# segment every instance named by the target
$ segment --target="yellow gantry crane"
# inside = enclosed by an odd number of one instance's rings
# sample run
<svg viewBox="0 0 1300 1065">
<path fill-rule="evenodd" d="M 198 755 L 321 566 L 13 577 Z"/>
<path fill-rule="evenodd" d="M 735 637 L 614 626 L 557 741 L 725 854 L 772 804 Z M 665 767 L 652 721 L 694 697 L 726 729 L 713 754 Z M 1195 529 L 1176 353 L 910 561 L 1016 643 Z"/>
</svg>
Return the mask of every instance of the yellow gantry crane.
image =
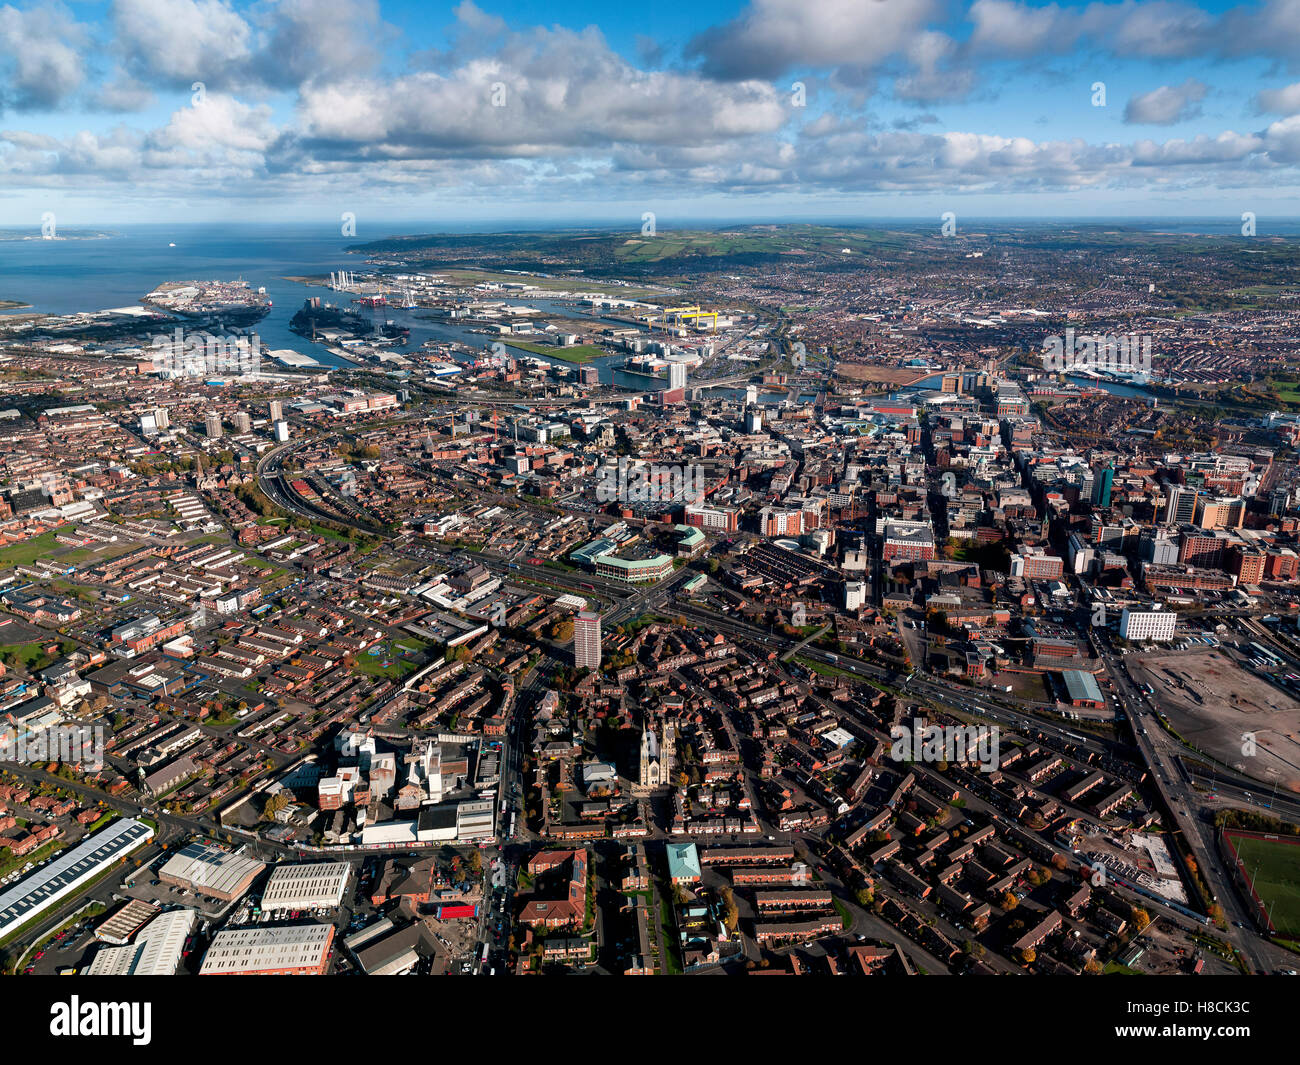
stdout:
<svg viewBox="0 0 1300 1065">
<path fill-rule="evenodd" d="M 662 320 L 666 329 L 668 318 L 673 317 L 679 321 L 685 319 L 712 318 L 712 332 L 716 333 L 718 312 L 700 310 L 700 306 L 688 306 L 684 307 L 665 309 L 663 313 Z"/>
</svg>

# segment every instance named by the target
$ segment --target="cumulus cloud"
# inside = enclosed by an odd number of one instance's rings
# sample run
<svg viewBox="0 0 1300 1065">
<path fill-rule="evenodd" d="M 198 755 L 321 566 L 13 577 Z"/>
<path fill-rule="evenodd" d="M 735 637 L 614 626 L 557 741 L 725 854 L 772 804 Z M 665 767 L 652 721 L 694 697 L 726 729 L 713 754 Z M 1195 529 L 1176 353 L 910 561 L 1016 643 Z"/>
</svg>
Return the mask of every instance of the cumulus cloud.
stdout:
<svg viewBox="0 0 1300 1065">
<path fill-rule="evenodd" d="M 1300 81 L 1277 89 L 1263 90 L 1257 94 L 1254 103 L 1258 112 L 1286 115 L 1300 114 Z"/>
<path fill-rule="evenodd" d="M 219 87 L 251 54 L 253 32 L 250 24 L 224 0 L 115 0 L 113 11 L 116 44 L 129 71 L 141 80 L 188 87 L 194 80 Z"/>
<path fill-rule="evenodd" d="M 597 150 L 625 142 L 703 144 L 778 132 L 792 115 L 786 96 L 764 81 L 717 82 L 692 73 L 640 70 L 611 50 L 597 30 L 572 31 L 558 28 L 510 35 L 494 53 L 468 57 L 461 67 L 446 72 L 422 71 L 392 79 L 368 78 L 305 87 L 298 106 L 298 136 L 302 142 L 328 152 L 354 152 L 373 158 L 475 154 L 491 157 L 536 157 L 560 151 Z"/>
<path fill-rule="evenodd" d="M 1195 78 L 1189 78 L 1178 86 L 1162 86 L 1149 92 L 1131 98 L 1125 106 L 1124 122 L 1132 124 L 1172 125 L 1197 116 L 1200 112 L 1199 103 L 1206 95 L 1207 86 Z"/>
<path fill-rule="evenodd" d="M 877 0 L 823 0 L 818 4 L 803 0 L 753 0 L 737 19 L 699 34 L 688 44 L 687 55 L 700 59 L 703 71 L 720 78 L 775 77 L 803 67 L 872 66 L 904 50 L 938 10 L 934 0 L 912 0 L 906 3 Z"/>
<path fill-rule="evenodd" d="M 13 128 L 0 135 L 0 184 L 77 188 L 118 187 L 183 195 L 192 186 L 216 196 L 254 187 L 265 196 L 462 194 L 583 200 L 718 193 L 1020 192 L 1280 183 L 1300 165 L 1300 84 L 1264 89 L 1253 100 L 1258 113 L 1278 118 L 1255 131 L 1194 129 L 1187 137 L 1098 144 L 1080 137 L 1030 136 L 1032 118 L 945 129 L 937 105 L 995 92 L 1002 73 L 1040 56 L 1230 59 L 1241 52 L 1282 56 L 1300 0 L 1262 0 L 1252 9 L 1275 38 L 1250 37 L 1235 10 L 1216 15 L 1179 0 L 1031 4 L 1020 0 L 973 0 L 964 13 L 970 32 L 959 31 L 941 0 L 750 0 L 734 19 L 697 34 L 680 53 L 659 40 L 636 40 L 628 56 L 611 47 L 597 27 L 518 26 L 468 0 L 461 0 L 437 50 L 411 55 L 383 19 L 382 0 L 114 0 L 107 24 L 80 26 L 61 6 L 0 7 L 0 100 L 9 110 L 80 106 L 86 128 L 68 136 Z M 1166 126 L 1195 117 L 1209 89 L 1190 78 L 1132 97 L 1123 111 L 1126 122 Z M 179 90 L 187 104 L 161 120 L 118 121 Z M 808 107 L 792 106 L 790 83 L 806 84 Z M 207 86 L 202 106 L 187 105 L 193 81 Z M 83 76 L 85 57 L 99 61 Z"/>
<path fill-rule="evenodd" d="M 53 108 L 68 98 L 82 85 L 83 76 L 80 51 L 84 49 L 87 39 L 85 32 L 59 4 L 48 4 L 43 6 L 21 10 L 9 5 L 0 7 L 0 109 L 27 110 Z"/>
</svg>

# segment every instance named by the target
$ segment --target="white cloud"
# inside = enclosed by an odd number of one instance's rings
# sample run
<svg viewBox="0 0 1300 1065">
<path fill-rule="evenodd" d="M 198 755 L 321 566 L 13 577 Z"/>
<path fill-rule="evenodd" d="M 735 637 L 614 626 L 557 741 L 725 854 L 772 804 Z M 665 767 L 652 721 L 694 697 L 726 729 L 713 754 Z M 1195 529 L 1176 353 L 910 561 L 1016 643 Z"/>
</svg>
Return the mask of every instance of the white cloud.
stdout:
<svg viewBox="0 0 1300 1065">
<path fill-rule="evenodd" d="M 802 67 L 820 68 L 846 65 L 871 67 L 902 51 L 939 10 L 932 0 L 827 0 L 753 0 L 743 13 L 730 23 L 700 33 L 689 43 L 688 54 L 701 58 L 704 72 L 725 78 L 773 77 Z"/>
<path fill-rule="evenodd" d="M 86 35 L 63 8 L 55 3 L 22 10 L 9 5 L 0 7 L 0 107 L 20 110 L 52 108 L 68 98 L 79 88 L 83 80 L 81 55 L 86 43 Z"/>
<path fill-rule="evenodd" d="M 1260 112 L 1287 115 L 1292 115 L 1300 113 L 1300 81 L 1277 89 L 1264 90 L 1258 93 L 1256 100 L 1256 107 Z"/>
<path fill-rule="evenodd" d="M 158 79 L 166 84 L 186 86 L 196 80 L 215 87 L 225 83 L 233 68 L 250 58 L 253 28 L 225 0 L 114 0 L 113 15 L 117 44 L 132 72 L 145 79 Z"/>
<path fill-rule="evenodd" d="M 1149 92 L 1131 98 L 1125 106 L 1124 121 L 1131 124 L 1173 125 L 1199 115 L 1199 103 L 1207 94 L 1207 86 L 1195 78 L 1189 78 L 1178 86 L 1162 86 Z"/>
</svg>

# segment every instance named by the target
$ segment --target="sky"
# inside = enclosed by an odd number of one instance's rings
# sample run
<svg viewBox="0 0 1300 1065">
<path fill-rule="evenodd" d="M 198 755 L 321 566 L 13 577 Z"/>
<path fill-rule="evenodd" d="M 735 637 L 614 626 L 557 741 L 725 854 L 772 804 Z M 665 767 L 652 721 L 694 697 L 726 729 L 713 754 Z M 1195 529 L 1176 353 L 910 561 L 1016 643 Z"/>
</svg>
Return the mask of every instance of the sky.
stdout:
<svg viewBox="0 0 1300 1065">
<path fill-rule="evenodd" d="M 65 226 L 189 221 L 294 222 L 335 226 L 349 213 L 361 238 L 372 222 L 626 225 L 639 231 L 647 211 L 663 226 L 701 220 L 919 219 L 947 212 L 979 218 L 1260 218 L 1300 217 L 1300 0 L 1060 2 L 1033 0 L 658 0 L 652 2 L 340 0 L 106 0 L 102 2 L 20 2 L 0 5 L 0 227 L 36 227 L 49 211 Z"/>
</svg>

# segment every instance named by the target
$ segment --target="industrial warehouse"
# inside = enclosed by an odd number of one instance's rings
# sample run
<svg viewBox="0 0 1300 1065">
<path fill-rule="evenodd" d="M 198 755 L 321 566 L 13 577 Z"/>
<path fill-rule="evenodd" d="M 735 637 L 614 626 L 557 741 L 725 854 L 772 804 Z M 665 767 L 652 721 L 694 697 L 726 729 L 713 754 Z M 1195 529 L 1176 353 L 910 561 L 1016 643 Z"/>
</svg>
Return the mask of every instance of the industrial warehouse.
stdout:
<svg viewBox="0 0 1300 1065">
<path fill-rule="evenodd" d="M 85 975 L 124 975 L 167 976 L 174 975 L 182 957 L 187 938 L 194 924 L 195 912 L 188 909 L 178 909 L 156 915 L 137 935 L 135 943 L 121 946 L 106 946 L 99 949 Z"/>
<path fill-rule="evenodd" d="M 149 841 L 154 835 L 153 828 L 133 819 L 123 818 L 59 855 L 47 865 L 34 871 L 12 888 L 0 895 L 0 939 L 87 883 L 119 860 Z"/>
<path fill-rule="evenodd" d="M 228 903 L 243 896 L 266 865 L 260 861 L 200 843 L 191 843 L 172 856 L 159 871 L 159 880 L 163 883 Z"/>
<path fill-rule="evenodd" d="M 199 975 L 322 975 L 327 971 L 334 935 L 334 926 L 313 924 L 309 925 L 267 928 L 261 927 L 229 929 L 218 933 L 204 958 Z"/>
<path fill-rule="evenodd" d="M 263 913 L 269 914 L 337 907 L 341 904 L 350 874 L 350 866 L 345 862 L 322 862 L 279 866 L 273 872 L 264 892 L 261 905 Z"/>
</svg>

